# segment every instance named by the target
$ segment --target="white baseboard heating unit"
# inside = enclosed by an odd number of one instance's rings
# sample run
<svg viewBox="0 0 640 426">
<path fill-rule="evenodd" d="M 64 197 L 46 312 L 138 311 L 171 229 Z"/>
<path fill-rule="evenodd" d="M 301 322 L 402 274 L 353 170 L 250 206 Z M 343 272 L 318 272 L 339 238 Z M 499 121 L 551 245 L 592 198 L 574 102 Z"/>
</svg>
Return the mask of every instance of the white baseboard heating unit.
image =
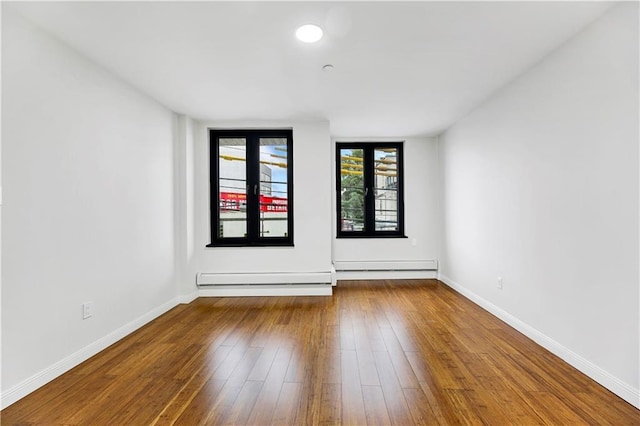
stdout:
<svg viewBox="0 0 640 426">
<path fill-rule="evenodd" d="M 335 279 L 330 271 L 326 272 L 271 273 L 197 273 L 196 280 L 200 296 L 277 296 L 332 295 L 332 283 Z"/>
<path fill-rule="evenodd" d="M 413 260 L 409 261 L 334 261 L 334 265 L 338 279 L 390 279 L 397 278 L 402 279 L 409 278 L 424 279 L 437 278 L 438 263 L 437 260 Z"/>
</svg>

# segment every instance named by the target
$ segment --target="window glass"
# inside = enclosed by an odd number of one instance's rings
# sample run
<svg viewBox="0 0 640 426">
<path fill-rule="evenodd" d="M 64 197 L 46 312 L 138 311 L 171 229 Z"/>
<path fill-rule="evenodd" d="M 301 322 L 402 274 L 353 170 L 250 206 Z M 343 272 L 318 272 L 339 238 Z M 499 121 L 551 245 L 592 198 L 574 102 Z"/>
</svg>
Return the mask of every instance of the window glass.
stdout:
<svg viewBox="0 0 640 426">
<path fill-rule="evenodd" d="M 220 138 L 218 154 L 219 160 L 219 210 L 220 220 L 218 234 L 220 238 L 239 237 L 246 237 L 247 231 L 247 196 L 246 165 L 246 138 Z"/>
<path fill-rule="evenodd" d="M 259 220 L 260 224 L 259 231 L 261 237 L 286 237 L 288 233 L 288 173 L 287 138 L 260 138 L 260 215 Z"/>
<path fill-rule="evenodd" d="M 340 154 L 340 189 L 341 207 L 340 216 L 341 220 L 340 227 L 341 231 L 362 231 L 364 227 L 365 206 L 364 201 L 365 189 L 364 185 L 363 154 L 363 149 L 356 149 L 346 148 L 339 150 Z"/>
<path fill-rule="evenodd" d="M 374 149 L 374 171 L 375 177 L 374 181 L 375 195 L 375 231 L 398 231 L 398 179 L 397 156 L 397 149 L 393 148 Z"/>
</svg>

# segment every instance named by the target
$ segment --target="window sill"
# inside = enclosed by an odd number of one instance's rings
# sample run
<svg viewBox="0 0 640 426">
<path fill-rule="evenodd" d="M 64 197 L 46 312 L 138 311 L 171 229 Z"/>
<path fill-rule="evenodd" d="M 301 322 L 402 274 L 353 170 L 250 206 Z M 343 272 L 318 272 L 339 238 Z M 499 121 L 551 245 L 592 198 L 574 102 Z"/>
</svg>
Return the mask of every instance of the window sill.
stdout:
<svg viewBox="0 0 640 426">
<path fill-rule="evenodd" d="M 207 248 L 215 248 L 236 247 L 294 247 L 294 243 L 233 243 L 225 243 L 218 242 L 214 243 L 210 243 L 205 246 Z"/>
<path fill-rule="evenodd" d="M 373 235 L 357 234 L 354 234 L 350 235 L 337 235 L 336 238 L 339 239 L 376 239 L 378 238 L 385 239 L 391 238 L 404 239 L 409 237 L 405 235 L 389 235 L 379 234 Z"/>
</svg>

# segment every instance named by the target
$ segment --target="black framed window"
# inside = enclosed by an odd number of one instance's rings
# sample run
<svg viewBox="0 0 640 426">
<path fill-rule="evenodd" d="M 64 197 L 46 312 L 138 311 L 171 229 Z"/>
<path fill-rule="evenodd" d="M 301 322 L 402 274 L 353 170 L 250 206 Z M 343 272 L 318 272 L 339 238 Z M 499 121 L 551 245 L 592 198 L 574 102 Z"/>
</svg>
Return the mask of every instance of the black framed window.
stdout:
<svg viewBox="0 0 640 426">
<path fill-rule="evenodd" d="M 293 245 L 293 168 L 292 129 L 239 130 L 218 130 L 210 129 L 210 178 L 211 242 L 207 247 L 232 245 L 239 246 L 262 246 Z"/>
<path fill-rule="evenodd" d="M 403 147 L 402 142 L 379 143 L 375 142 L 358 143 L 338 142 L 336 146 L 337 194 L 337 237 L 404 237 Z"/>
</svg>

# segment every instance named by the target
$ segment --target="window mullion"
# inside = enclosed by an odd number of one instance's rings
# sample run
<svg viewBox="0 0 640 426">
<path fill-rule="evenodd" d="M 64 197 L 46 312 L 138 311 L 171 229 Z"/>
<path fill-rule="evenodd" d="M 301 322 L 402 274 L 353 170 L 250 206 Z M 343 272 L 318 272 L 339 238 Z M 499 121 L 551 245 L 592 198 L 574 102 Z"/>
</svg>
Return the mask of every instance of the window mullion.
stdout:
<svg viewBox="0 0 640 426">
<path fill-rule="evenodd" d="M 363 165 L 365 189 L 365 220 L 364 233 L 371 236 L 375 230 L 375 207 L 374 184 L 374 156 L 372 147 L 368 146 L 364 149 Z"/>
<path fill-rule="evenodd" d="M 248 240 L 254 242 L 258 240 L 259 232 L 259 197 L 257 189 L 259 185 L 259 163 L 260 159 L 259 152 L 258 136 L 252 135 L 248 137 L 247 144 L 247 192 Z"/>
</svg>

